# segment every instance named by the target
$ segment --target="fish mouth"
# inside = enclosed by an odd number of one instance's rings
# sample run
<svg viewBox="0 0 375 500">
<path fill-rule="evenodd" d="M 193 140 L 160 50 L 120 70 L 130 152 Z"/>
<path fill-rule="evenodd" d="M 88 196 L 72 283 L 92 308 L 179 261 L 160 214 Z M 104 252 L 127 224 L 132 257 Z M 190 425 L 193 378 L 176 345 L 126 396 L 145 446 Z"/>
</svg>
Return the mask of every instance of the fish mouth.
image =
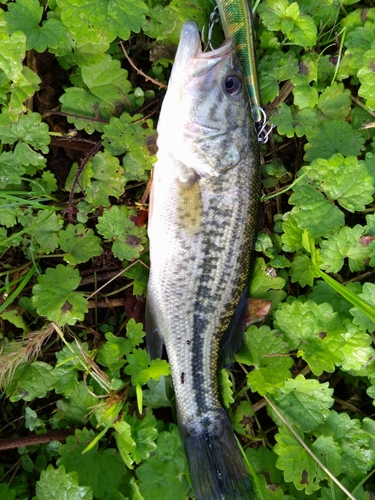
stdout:
<svg viewBox="0 0 375 500">
<path fill-rule="evenodd" d="M 173 77 L 181 81 L 188 81 L 192 78 L 204 75 L 214 68 L 222 59 L 232 53 L 234 49 L 233 40 L 229 39 L 217 49 L 207 52 L 202 51 L 200 35 L 196 23 L 192 21 L 184 22 L 181 33 L 178 48 L 173 66 Z"/>
</svg>

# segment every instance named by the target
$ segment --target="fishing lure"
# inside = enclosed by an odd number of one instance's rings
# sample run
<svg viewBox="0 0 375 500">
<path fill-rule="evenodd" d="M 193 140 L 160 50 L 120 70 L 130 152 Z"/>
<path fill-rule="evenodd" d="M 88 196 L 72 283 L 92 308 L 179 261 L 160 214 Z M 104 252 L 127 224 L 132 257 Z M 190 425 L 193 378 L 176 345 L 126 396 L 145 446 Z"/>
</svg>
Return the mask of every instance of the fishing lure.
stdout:
<svg viewBox="0 0 375 500">
<path fill-rule="evenodd" d="M 217 0 L 216 2 L 223 28 L 226 38 L 233 38 L 235 46 L 235 50 L 245 77 L 245 84 L 251 107 L 254 121 L 257 130 L 258 140 L 261 144 L 267 142 L 271 128 L 267 127 L 267 119 L 266 114 L 261 105 L 257 76 L 254 43 L 254 35 L 252 14 L 247 0 Z"/>
</svg>

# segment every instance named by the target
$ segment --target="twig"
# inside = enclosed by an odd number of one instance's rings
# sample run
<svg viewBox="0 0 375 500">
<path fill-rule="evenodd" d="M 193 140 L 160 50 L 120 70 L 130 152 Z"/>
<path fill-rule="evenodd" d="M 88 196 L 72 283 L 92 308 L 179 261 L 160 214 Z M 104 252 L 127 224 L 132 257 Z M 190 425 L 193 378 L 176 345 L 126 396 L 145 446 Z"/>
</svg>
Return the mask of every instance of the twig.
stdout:
<svg viewBox="0 0 375 500">
<path fill-rule="evenodd" d="M 150 81 L 156 85 L 162 88 L 167 88 L 167 85 L 147 75 L 141 70 L 137 67 L 127 53 L 124 47 L 122 42 L 120 40 L 120 45 L 124 54 L 126 58 L 130 64 L 136 71 L 137 73 L 142 75 L 145 79 L 146 81 Z"/>
<path fill-rule="evenodd" d="M 284 424 L 292 434 L 299 443 L 307 452 L 313 459 L 323 470 L 333 482 L 335 482 L 338 487 L 352 500 L 356 500 L 355 498 L 329 470 L 319 459 L 313 452 L 305 443 L 295 430 L 292 427 L 277 408 L 270 400 L 266 395 L 264 398 Z"/>
<path fill-rule="evenodd" d="M 77 222 L 73 219 L 73 211 L 74 213 L 73 204 L 73 200 L 74 196 L 75 188 L 78 182 L 78 180 L 83 170 L 91 158 L 97 153 L 100 148 L 102 144 L 102 140 L 99 140 L 89 152 L 82 161 L 75 175 L 69 195 L 68 206 L 67 210 L 68 214 L 69 222 L 73 223 Z"/>
<path fill-rule="evenodd" d="M 63 441 L 70 435 L 74 434 L 75 428 L 69 428 L 71 429 L 57 430 L 50 431 L 44 434 L 38 435 L 30 435 L 25 437 L 1 439 L 0 442 L 0 451 L 33 445 L 47 443 L 53 441 Z"/>
</svg>

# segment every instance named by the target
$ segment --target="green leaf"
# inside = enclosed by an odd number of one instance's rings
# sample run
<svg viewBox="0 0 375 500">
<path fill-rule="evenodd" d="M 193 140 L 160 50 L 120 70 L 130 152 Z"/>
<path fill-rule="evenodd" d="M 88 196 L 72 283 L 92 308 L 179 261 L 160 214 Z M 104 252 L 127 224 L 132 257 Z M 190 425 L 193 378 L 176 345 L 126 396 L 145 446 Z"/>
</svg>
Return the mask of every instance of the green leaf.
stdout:
<svg viewBox="0 0 375 500">
<path fill-rule="evenodd" d="M 136 444 L 131 435 L 132 428 L 126 421 L 122 420 L 118 420 L 113 423 L 113 427 L 115 428 L 116 432 L 114 435 L 116 440 L 117 447 L 121 455 L 121 456 L 128 468 L 132 469 L 133 460 L 130 455 L 135 448 Z"/>
<path fill-rule="evenodd" d="M 163 498 L 163 500 L 186 500 L 185 490 L 187 486 L 186 476 L 188 475 L 188 468 L 184 451 L 178 431 L 177 426 L 173 426 L 170 432 L 161 432 L 158 437 L 156 453 L 145 463 L 136 469 L 137 476 L 140 481 L 139 488 L 144 500 L 153 500 L 156 498 Z"/>
<path fill-rule="evenodd" d="M 90 161 L 90 167 L 92 170 L 93 179 L 87 187 L 85 192 L 87 201 L 96 207 L 101 205 L 107 207 L 111 204 L 109 198 L 111 196 L 119 198 L 123 192 L 125 181 L 123 175 L 123 169 L 120 165 L 118 159 L 105 152 L 103 153 L 99 152 Z"/>
<path fill-rule="evenodd" d="M 335 120 L 340 120 L 344 121 L 349 115 L 351 106 L 350 92 L 348 89 L 344 89 L 344 85 L 341 83 L 334 82 L 329 86 L 325 88 L 325 89 L 319 97 L 318 106 L 320 110 L 327 118 Z"/>
<path fill-rule="evenodd" d="M 77 387 L 57 403 L 57 406 L 62 413 L 63 418 L 75 425 L 81 425 L 86 423 L 93 407 L 98 404 L 98 399 L 93 396 L 89 391 L 87 386 L 84 381 L 80 381 Z M 92 391 L 92 387 L 88 388 Z"/>
<path fill-rule="evenodd" d="M 333 311 L 330 304 L 324 303 L 319 305 L 310 300 L 303 302 L 296 300 L 290 304 L 283 303 L 275 313 L 275 318 L 276 326 L 284 333 L 284 338 L 288 343 L 291 350 L 298 348 L 299 349 L 297 354 L 307 361 L 314 374 L 321 375 L 323 371 L 333 372 L 335 368 L 335 364 L 341 364 L 343 361 L 342 349 L 345 343 L 342 333 L 345 333 L 346 328 L 338 321 L 337 313 Z"/>
<path fill-rule="evenodd" d="M 267 0 L 260 4 L 257 11 L 267 28 L 273 31 L 277 31 L 281 30 L 293 42 L 304 47 L 309 47 L 315 45 L 317 34 L 317 30 L 314 22 L 312 18 L 306 14 L 300 13 L 298 4 L 294 2 L 290 4 L 287 0 Z"/>
<path fill-rule="evenodd" d="M 144 155 L 148 157 L 148 152 L 145 143 L 146 138 L 154 133 L 151 120 L 141 121 L 143 115 L 137 115 L 131 116 L 127 113 L 123 113 L 119 118 L 113 117 L 110 120 L 109 124 L 104 126 L 103 143 L 105 149 L 113 155 L 120 155 L 129 151 L 135 151 L 140 147 L 144 147 Z"/>
<path fill-rule="evenodd" d="M 134 211 L 129 211 L 127 207 L 124 205 L 120 207 L 114 205 L 109 209 L 105 210 L 102 216 L 98 218 L 97 231 L 107 239 L 113 240 L 113 245 L 112 249 L 114 256 L 122 260 L 131 260 L 139 257 L 144 248 L 144 245 L 147 241 L 144 227 L 137 227 L 131 219 L 131 216 L 135 214 Z"/>
<path fill-rule="evenodd" d="M 95 131 L 102 131 L 105 124 L 113 112 L 113 107 L 98 98 L 85 89 L 76 87 L 71 87 L 66 89 L 64 94 L 59 99 L 62 104 L 61 110 L 68 114 L 67 119 L 69 123 L 73 123 L 78 130 L 84 129 L 87 133 L 91 134 Z"/>
<path fill-rule="evenodd" d="M 295 256 L 292 263 L 289 273 L 290 274 L 292 283 L 298 282 L 303 288 L 307 285 L 312 286 L 316 277 L 319 277 L 315 269 L 314 265 L 309 257 L 305 255 Z"/>
<path fill-rule="evenodd" d="M 361 85 L 358 92 L 358 95 L 366 99 L 367 99 L 366 104 L 369 109 L 373 111 L 375 110 L 375 100 L 374 96 L 375 88 L 375 76 L 374 72 L 375 62 L 375 50 L 369 50 L 363 54 L 363 58 L 361 62 L 361 67 L 357 75 L 360 81 Z"/>
<path fill-rule="evenodd" d="M 320 384 L 318 380 L 312 379 L 305 379 L 303 375 L 299 375 L 294 379 L 287 380 L 283 386 L 274 393 L 273 398 L 276 405 L 290 425 L 298 432 L 312 433 L 329 417 L 329 409 L 334 403 L 332 396 L 334 390 L 329 388 L 328 382 Z"/>
<path fill-rule="evenodd" d="M 31 218 L 20 216 L 18 220 L 28 228 L 28 234 L 34 239 L 32 240 L 33 248 L 35 246 L 39 253 L 44 253 L 48 254 L 53 252 L 57 248 L 59 243 L 58 236 L 58 231 L 61 230 L 63 223 L 61 216 L 57 215 L 54 210 L 51 210 L 46 208 L 46 209 L 38 211 L 36 217 Z"/>
<path fill-rule="evenodd" d="M 366 315 L 356 307 L 354 307 L 349 311 L 353 316 L 353 323 L 357 325 L 362 329 L 368 330 L 371 333 L 375 331 L 375 323 Z M 363 286 L 363 291 L 358 295 L 363 299 L 369 304 L 375 308 L 375 285 L 367 281 Z"/>
<path fill-rule="evenodd" d="M 128 321 L 126 328 L 126 338 L 122 337 L 117 337 L 109 332 L 105 334 L 107 341 L 101 347 L 97 356 L 97 361 L 103 365 L 111 368 L 111 366 L 117 364 L 120 358 L 124 356 L 128 356 L 134 347 L 135 347 L 142 343 L 145 335 L 142 323 L 136 323 L 133 318 Z"/>
<path fill-rule="evenodd" d="M 226 368 L 222 368 L 219 373 L 219 384 L 221 397 L 223 404 L 227 409 L 234 402 L 233 393 L 233 384 L 230 377 L 229 372 Z"/>
<path fill-rule="evenodd" d="M 66 472 L 62 464 L 57 470 L 50 464 L 46 469 L 42 471 L 39 481 L 36 484 L 36 494 L 38 500 L 65 500 L 69 497 L 69 500 L 93 500 L 93 494 L 91 488 L 84 486 L 79 486 L 79 479 L 76 471 Z"/>
<path fill-rule="evenodd" d="M 277 276 L 275 270 L 267 266 L 263 258 L 257 258 L 255 263 L 252 280 L 250 284 L 250 295 L 254 298 L 260 298 L 266 300 L 272 300 L 275 305 L 286 297 L 286 293 L 282 290 L 284 287 L 286 282 L 284 278 Z"/>
<path fill-rule="evenodd" d="M 79 270 L 71 267 L 58 264 L 56 268 L 47 268 L 45 274 L 38 276 L 38 284 L 34 285 L 32 302 L 41 316 L 46 316 L 50 321 L 54 321 L 59 325 L 70 324 L 74 324 L 78 321 L 82 321 L 86 312 L 88 311 L 87 302 L 81 293 L 73 291 L 79 286 L 80 280 Z"/>
<path fill-rule="evenodd" d="M 274 452 L 279 456 L 277 460 L 276 465 L 279 469 L 283 470 L 285 481 L 293 483 L 297 490 L 304 490 L 304 494 L 309 495 L 320 488 L 319 481 L 317 477 L 319 466 L 306 450 L 302 447 L 296 439 L 285 426 L 281 426 L 275 437 L 277 442 L 274 448 Z"/>
<path fill-rule="evenodd" d="M 57 0 L 57 3 L 61 10 L 61 17 L 64 24 L 78 37 L 87 36 L 94 43 L 102 39 L 111 42 L 118 36 L 124 40 L 128 39 L 131 31 L 138 33 L 144 22 L 148 9 L 144 2 L 140 0 L 98 0 L 93 3 L 91 0 L 82 0 L 78 2 L 71 0 Z"/>
<path fill-rule="evenodd" d="M 333 440 L 340 445 L 341 449 L 342 461 L 341 466 L 343 475 L 348 478 L 352 478 L 358 481 L 360 477 L 364 477 L 373 466 L 375 458 L 374 450 L 370 448 L 372 436 L 361 429 L 360 421 L 356 419 L 351 419 L 347 413 L 343 413 L 339 414 L 332 410 L 329 416 L 323 425 L 319 429 L 323 436 L 332 436 Z"/>
<path fill-rule="evenodd" d="M 304 157 L 305 161 L 311 161 L 317 158 L 323 158 L 327 159 L 339 152 L 342 156 L 359 156 L 361 152 L 364 143 L 364 139 L 360 132 L 352 128 L 349 123 L 337 120 L 324 120 L 308 137 L 309 142 L 305 146 L 306 153 Z"/>
<path fill-rule="evenodd" d="M 57 465 L 64 465 L 67 472 L 76 471 L 79 477 L 79 483 L 92 489 L 94 497 L 100 498 L 106 493 L 116 492 L 125 472 L 122 460 L 118 455 L 114 449 L 106 449 L 102 452 L 98 450 L 98 443 L 92 449 L 84 454 L 82 452 L 95 436 L 94 432 L 86 429 L 80 430 L 76 429 L 75 436 L 68 436 L 64 445 L 60 446 L 59 451 L 61 456 L 57 461 Z"/>
<path fill-rule="evenodd" d="M 42 398 L 46 397 L 47 393 L 53 386 L 53 379 L 51 376 L 52 367 L 47 363 L 35 361 L 34 363 L 25 367 L 18 381 L 17 387 L 11 397 L 11 401 L 17 401 L 21 399 L 25 401 L 32 401 L 36 398 Z"/>
<path fill-rule="evenodd" d="M 320 267 L 330 273 L 336 273 L 340 271 L 344 264 L 344 258 L 348 258 L 349 267 L 352 272 L 360 271 L 365 269 L 365 261 L 369 256 L 371 252 L 371 247 L 362 246 L 361 238 L 365 232 L 364 227 L 358 224 L 352 228 L 346 226 L 342 227 L 338 233 L 331 236 L 328 240 L 324 240 L 321 244 L 321 256 L 324 262 Z"/>
<path fill-rule="evenodd" d="M 146 415 L 141 419 L 131 415 L 124 415 L 124 421 L 130 425 L 131 431 L 131 436 L 134 441 L 135 445 L 131 452 L 131 458 L 137 465 L 143 460 L 149 459 L 151 453 L 154 452 L 157 447 L 155 441 L 158 435 L 158 431 L 156 427 L 157 421 L 151 411 L 147 411 Z"/>
<path fill-rule="evenodd" d="M 49 129 L 47 124 L 41 121 L 42 117 L 39 113 L 29 113 L 29 114 L 20 116 L 19 121 L 11 125 L 11 132 L 20 140 L 37 150 L 41 150 L 45 154 L 47 154 L 49 150 L 48 146 L 50 142 Z M 1 141 L 7 144 L 12 144 L 14 140 L 9 141 L 5 140 Z"/>
<path fill-rule="evenodd" d="M 340 205 L 351 212 L 359 211 L 363 211 L 366 205 L 372 202 L 375 189 L 373 183 L 373 179 L 368 173 L 365 163 L 362 161 L 358 162 L 357 158 L 353 156 L 345 158 L 340 154 L 336 154 L 327 160 L 322 158 L 314 160 L 311 165 L 303 169 L 309 178 L 316 181 L 320 190 L 325 193 L 328 199 L 333 200 L 337 200 Z"/>
<path fill-rule="evenodd" d="M 29 429 L 30 431 L 34 431 L 36 429 L 43 429 L 46 427 L 45 422 L 42 421 L 44 420 L 39 419 L 37 415 L 37 412 L 33 410 L 29 407 L 25 407 L 25 427 Z"/>
<path fill-rule="evenodd" d="M 302 240 L 302 235 L 303 231 L 298 226 L 296 218 L 288 211 L 283 217 L 282 228 L 284 232 L 281 236 L 283 247 L 282 247 L 285 252 L 294 252 L 303 249 Z"/>
<path fill-rule="evenodd" d="M 119 60 L 114 60 L 108 55 L 97 64 L 92 64 L 88 66 L 82 66 L 81 71 L 82 79 L 93 95 L 98 97 L 101 101 L 111 106 L 114 111 L 115 107 L 122 103 L 127 104 L 123 94 L 128 94 L 131 88 L 131 85 L 127 78 L 128 76 L 128 72 L 121 68 L 121 64 Z"/>
<path fill-rule="evenodd" d="M 159 359 L 151 360 L 148 352 L 143 349 L 134 349 L 132 354 L 127 357 L 128 364 L 123 371 L 128 375 L 131 375 L 132 384 L 135 386 L 137 384 L 143 385 L 151 379 L 154 380 L 158 380 L 161 376 L 165 376 L 171 373 L 169 364 L 164 360 Z"/>
<path fill-rule="evenodd" d="M 307 230 L 311 237 L 315 238 L 321 236 L 329 237 L 332 232 L 336 231 L 345 224 L 345 220 L 343 212 L 330 202 L 319 192 L 311 186 L 305 183 L 301 182 L 295 188 L 294 192 L 288 202 L 296 206 L 293 208 L 292 213 L 300 229 Z"/>
<path fill-rule="evenodd" d="M 59 233 L 59 243 L 62 250 L 68 254 L 64 256 L 64 260 L 70 264 L 74 265 L 85 262 L 93 257 L 101 254 L 103 250 L 100 244 L 100 238 L 94 235 L 94 231 L 92 229 L 88 229 L 82 224 L 73 225 L 69 223 L 65 230 L 61 230 Z"/>
<path fill-rule="evenodd" d="M 26 48 L 26 38 L 25 34 L 19 31 L 9 36 L 0 30 L 0 39 L 2 48 L 0 56 L 0 69 L 4 72 L 8 79 L 18 83 L 22 80 L 22 60 L 23 60 Z"/>
<path fill-rule="evenodd" d="M 263 326 L 259 329 L 252 324 L 245 333 L 243 343 L 240 350 L 236 355 L 236 360 L 250 366 L 254 365 L 255 369 L 248 374 L 248 383 L 253 391 L 263 395 L 270 393 L 274 393 L 278 388 L 283 386 L 285 381 L 290 377 L 290 372 L 289 368 L 293 365 L 293 361 L 291 357 L 285 355 L 288 351 L 277 331 L 273 331 L 267 326 Z"/>
</svg>

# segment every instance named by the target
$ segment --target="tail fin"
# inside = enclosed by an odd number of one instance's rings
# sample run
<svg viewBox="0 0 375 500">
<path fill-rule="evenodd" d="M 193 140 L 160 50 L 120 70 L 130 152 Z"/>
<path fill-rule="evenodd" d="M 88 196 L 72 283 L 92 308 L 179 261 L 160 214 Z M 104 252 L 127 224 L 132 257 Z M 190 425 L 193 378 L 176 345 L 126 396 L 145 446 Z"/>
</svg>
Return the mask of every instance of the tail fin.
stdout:
<svg viewBox="0 0 375 500">
<path fill-rule="evenodd" d="M 191 476 L 197 500 L 252 500 L 254 495 L 249 478 L 244 466 L 240 451 L 238 447 L 230 421 L 223 409 L 221 412 L 215 412 L 215 419 L 208 418 L 186 425 L 180 421 L 180 430 L 188 461 Z"/>
</svg>

